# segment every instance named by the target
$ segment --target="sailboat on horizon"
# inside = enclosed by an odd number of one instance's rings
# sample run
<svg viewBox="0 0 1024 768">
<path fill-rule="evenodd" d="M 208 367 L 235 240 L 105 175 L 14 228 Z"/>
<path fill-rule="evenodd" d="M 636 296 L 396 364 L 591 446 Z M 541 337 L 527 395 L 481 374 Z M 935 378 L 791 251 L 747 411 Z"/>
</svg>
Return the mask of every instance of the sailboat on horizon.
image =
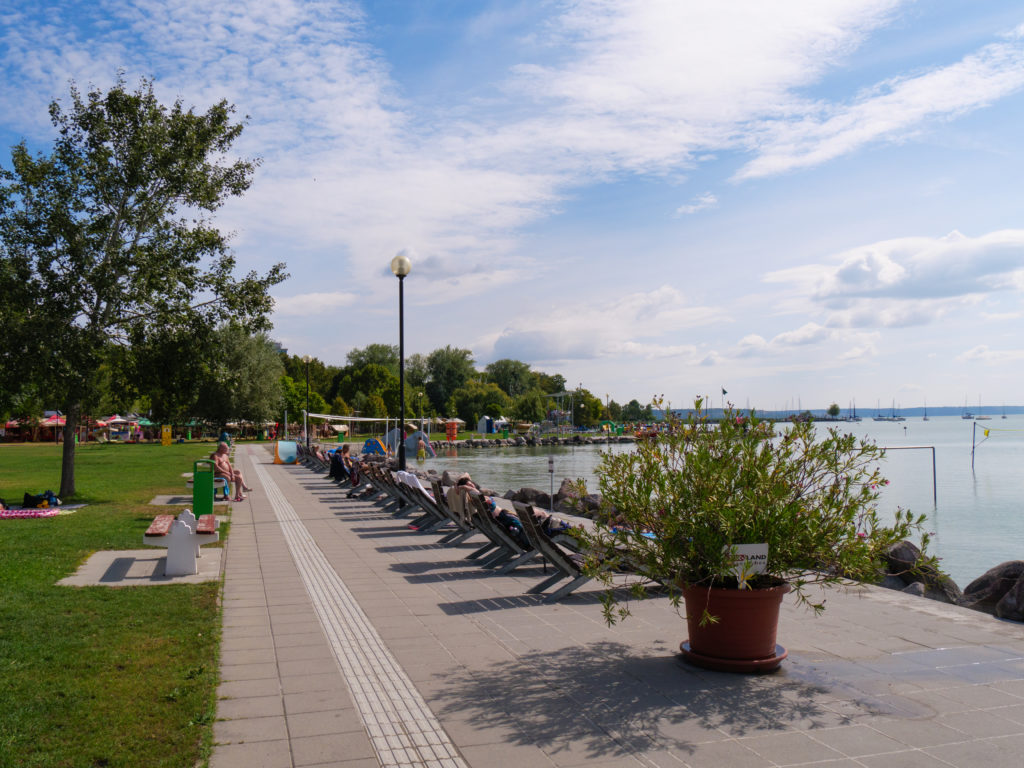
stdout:
<svg viewBox="0 0 1024 768">
<path fill-rule="evenodd" d="M 848 416 L 847 421 L 854 422 L 858 422 L 862 421 L 861 417 L 857 416 L 855 398 L 851 405 L 851 414 Z"/>
<path fill-rule="evenodd" d="M 970 412 L 967 408 L 967 398 L 965 395 L 965 403 L 964 408 L 960 417 L 964 420 L 974 420 L 974 414 Z"/>
<path fill-rule="evenodd" d="M 925 397 L 924 404 L 924 410 L 923 421 L 929 421 L 929 418 L 927 414 L 927 401 Z"/>
<path fill-rule="evenodd" d="M 991 416 L 983 415 L 981 413 L 981 398 L 979 395 L 979 406 L 978 413 L 975 417 L 975 421 L 991 420 Z"/>
</svg>

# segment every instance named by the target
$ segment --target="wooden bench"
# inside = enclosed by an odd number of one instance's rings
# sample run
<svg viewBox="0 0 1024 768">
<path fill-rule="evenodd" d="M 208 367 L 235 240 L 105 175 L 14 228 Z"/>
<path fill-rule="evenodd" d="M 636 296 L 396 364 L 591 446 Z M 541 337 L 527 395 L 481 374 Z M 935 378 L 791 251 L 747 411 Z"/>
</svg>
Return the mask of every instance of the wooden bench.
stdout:
<svg viewBox="0 0 1024 768">
<path fill-rule="evenodd" d="M 201 556 L 200 546 L 219 541 L 218 522 L 213 514 L 203 515 L 197 520 L 190 510 L 186 510 L 176 517 L 166 514 L 157 516 L 146 531 L 142 542 L 147 545 L 166 547 L 168 551 L 165 566 L 165 576 L 193 575 L 198 572 L 197 558 Z"/>
</svg>

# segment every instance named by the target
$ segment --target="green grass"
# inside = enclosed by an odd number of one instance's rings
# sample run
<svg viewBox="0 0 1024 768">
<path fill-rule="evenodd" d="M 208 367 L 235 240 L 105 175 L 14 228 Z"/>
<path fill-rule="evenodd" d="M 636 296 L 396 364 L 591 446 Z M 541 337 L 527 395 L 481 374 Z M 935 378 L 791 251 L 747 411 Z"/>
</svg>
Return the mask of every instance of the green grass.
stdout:
<svg viewBox="0 0 1024 768">
<path fill-rule="evenodd" d="M 208 759 L 215 711 L 220 629 L 219 583 L 124 588 L 56 586 L 58 580 L 72 573 L 93 551 L 142 548 L 142 534 L 158 510 L 147 503 L 158 493 L 185 493 L 183 473 L 208 452 L 210 446 L 141 444 L 79 447 L 76 460 L 77 497 L 64 502 L 85 502 L 89 505 L 71 514 L 49 518 L 0 521 L 0 767 L 194 766 Z M 59 487 L 60 447 L 50 444 L 0 445 L 0 497 L 17 506 L 25 492 L 36 493 Z"/>
</svg>

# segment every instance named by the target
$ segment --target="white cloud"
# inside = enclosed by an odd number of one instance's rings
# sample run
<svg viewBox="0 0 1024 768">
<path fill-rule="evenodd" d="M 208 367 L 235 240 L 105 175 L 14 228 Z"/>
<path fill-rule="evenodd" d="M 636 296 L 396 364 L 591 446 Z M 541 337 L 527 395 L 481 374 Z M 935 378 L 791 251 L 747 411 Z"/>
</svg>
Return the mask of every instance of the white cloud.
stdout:
<svg viewBox="0 0 1024 768">
<path fill-rule="evenodd" d="M 798 329 L 781 333 L 774 337 L 771 343 L 772 346 L 784 348 L 788 347 L 809 345 L 819 343 L 830 338 L 831 334 L 828 329 L 815 323 L 807 323 Z"/>
<path fill-rule="evenodd" d="M 816 123 L 801 92 L 843 61 L 874 31 L 891 21 L 903 0 L 795 0 L 781 5 L 741 0 L 726 8 L 665 0 L 580 0 L 562 5 L 546 27 L 554 64 L 520 63 L 497 110 L 476 109 L 474 104 L 440 105 L 431 113 L 402 98 L 381 53 L 365 43 L 367 19 L 358 4 L 325 0 L 241 0 L 231 3 L 98 0 L 91 12 L 106 19 L 102 34 L 24 12 L 15 16 L 2 37 L 8 52 L 0 59 L 7 83 L 18 84 L 0 94 L 0 106 L 24 125 L 45 120 L 44 98 L 63 92 L 68 76 L 105 86 L 122 66 L 130 77 L 155 72 L 161 95 L 204 106 L 224 96 L 252 118 L 238 149 L 265 159 L 250 193 L 223 211 L 224 227 L 240 231 L 239 245 L 274 244 L 297 269 L 307 249 L 331 250 L 349 280 L 367 280 L 407 241 L 442 260 L 454 275 L 469 271 L 485 257 L 497 280 L 516 280 L 518 234 L 525 225 L 557 212 L 565 191 L 619 172 L 673 174 L 721 149 L 758 151 L 764 164 L 782 148 L 796 158 L 819 155 L 824 141 L 872 121 L 865 115 L 886 106 L 882 93 L 861 97 L 857 119 L 836 114 Z M 957 114 L 1011 92 L 1020 74 L 1018 38 L 990 45 L 941 73 L 887 82 L 878 88 L 904 104 L 932 104 L 927 110 L 902 108 L 900 125 L 906 129 L 936 114 Z M 677 209 L 677 215 L 697 212 L 718 202 L 707 192 Z M 487 35 L 486 13 L 470 24 L 473 36 Z M 833 140 L 832 146 L 850 152 L 858 142 Z M 963 100 L 966 88 L 973 88 L 975 102 Z"/>
<path fill-rule="evenodd" d="M 786 116 L 794 107 L 793 91 L 811 83 L 860 44 L 866 34 L 887 22 L 900 0 L 816 2 L 812 0 L 795 0 L 782 4 L 768 4 L 754 0 L 734 1 L 728 8 L 669 0 L 581 0 L 569 4 L 553 26 L 555 44 L 568 53 L 558 65 L 518 67 L 522 89 L 545 100 L 548 115 L 528 134 L 544 141 L 536 146 L 570 152 L 593 168 L 664 172 L 667 166 L 688 165 L 696 152 L 737 146 L 750 121 Z M 519 124 L 512 129 L 522 136 Z"/>
<path fill-rule="evenodd" d="M 994 350 L 986 345 L 979 345 L 955 357 L 957 362 L 980 363 L 991 365 L 998 365 L 1019 362 L 1024 360 L 1024 350 Z"/>
<path fill-rule="evenodd" d="M 533 362 L 620 357 L 654 360 L 669 357 L 690 358 L 697 354 L 697 342 L 680 343 L 679 335 L 694 328 L 723 321 L 726 314 L 715 308 L 687 305 L 681 293 L 669 285 L 651 291 L 629 294 L 614 302 L 602 305 L 584 301 L 561 306 L 539 317 L 530 316 L 519 318 L 503 330 L 493 341 L 493 359 L 510 358 Z"/>
<path fill-rule="evenodd" d="M 357 296 L 351 293 L 339 292 L 315 292 L 284 297 L 274 296 L 274 314 L 285 317 L 321 317 L 339 308 L 351 306 L 357 301 Z"/>
<path fill-rule="evenodd" d="M 693 214 L 705 209 L 716 206 L 718 202 L 717 198 L 713 193 L 707 192 L 695 199 L 692 203 L 681 206 L 676 210 L 676 216 Z"/>
<path fill-rule="evenodd" d="M 873 327 L 899 327 L 931 323 L 958 309 L 976 304 L 985 296 L 1001 292 L 1020 292 L 1024 286 L 1021 276 L 1024 271 L 1024 230 L 1002 230 L 975 237 L 968 237 L 956 231 L 942 238 L 912 237 L 888 240 L 857 247 L 837 255 L 824 264 L 812 264 L 768 273 L 763 277 L 766 282 L 783 285 L 791 293 L 808 299 L 827 316 L 823 325 L 840 328 Z"/>
<path fill-rule="evenodd" d="M 873 141 L 903 139 L 935 120 L 945 120 L 988 105 L 1024 87 L 1024 39 L 1016 34 L 1005 42 L 993 43 L 951 65 L 913 76 L 890 79 L 867 91 L 849 105 L 811 104 L 803 116 L 789 115 L 766 124 L 753 141 L 759 155 L 736 174 L 738 180 L 777 174 L 822 163 L 852 152 Z"/>
</svg>

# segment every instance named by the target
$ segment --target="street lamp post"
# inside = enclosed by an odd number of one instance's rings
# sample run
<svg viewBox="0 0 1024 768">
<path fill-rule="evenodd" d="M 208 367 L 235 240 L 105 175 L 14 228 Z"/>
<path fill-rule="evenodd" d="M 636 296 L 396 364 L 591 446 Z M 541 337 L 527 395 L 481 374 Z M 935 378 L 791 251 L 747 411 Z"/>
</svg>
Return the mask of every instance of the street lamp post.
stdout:
<svg viewBox="0 0 1024 768">
<path fill-rule="evenodd" d="M 392 260 L 390 265 L 392 273 L 399 279 L 399 367 L 400 389 L 400 420 L 398 432 L 399 443 L 398 448 L 398 469 L 403 472 L 406 468 L 406 449 L 404 437 L 405 413 L 404 382 L 404 278 L 411 272 L 411 263 L 405 251 L 400 251 Z"/>
<path fill-rule="evenodd" d="M 310 448 L 310 440 L 308 424 L 309 392 L 309 365 L 312 359 L 309 355 L 305 355 L 302 359 L 305 364 L 306 371 L 306 402 L 303 421 L 306 446 L 308 452 Z"/>
</svg>

